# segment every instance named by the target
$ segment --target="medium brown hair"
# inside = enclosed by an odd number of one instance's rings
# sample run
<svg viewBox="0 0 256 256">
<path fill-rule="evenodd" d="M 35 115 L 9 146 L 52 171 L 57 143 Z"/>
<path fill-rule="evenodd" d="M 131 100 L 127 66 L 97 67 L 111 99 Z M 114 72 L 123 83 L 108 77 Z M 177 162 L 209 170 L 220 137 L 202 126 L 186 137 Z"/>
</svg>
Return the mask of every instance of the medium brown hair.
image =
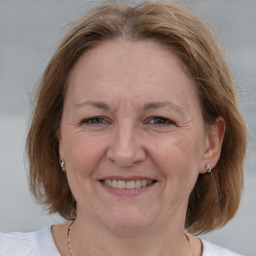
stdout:
<svg viewBox="0 0 256 256">
<path fill-rule="evenodd" d="M 211 124 L 220 116 L 224 117 L 226 128 L 220 159 L 212 172 L 206 175 L 199 175 L 197 182 L 190 196 L 186 219 L 186 227 L 190 233 L 198 234 L 211 231 L 222 226 L 233 217 L 238 208 L 243 184 L 243 163 L 245 155 L 247 140 L 247 129 L 239 108 L 236 89 L 232 74 L 216 39 L 204 22 L 189 10 L 177 4 L 173 4 L 157 2 L 145 2 L 134 7 L 121 3 L 108 3 L 100 6 L 93 10 L 73 24 L 71 29 L 62 41 L 47 67 L 41 80 L 36 99 L 36 105 L 27 139 L 27 150 L 30 168 L 30 180 L 31 190 L 37 199 L 48 207 L 49 213 L 58 213 L 66 219 L 73 219 L 76 215 L 76 202 L 70 190 L 66 175 L 59 166 L 59 147 L 57 135 L 62 115 L 63 107 L 69 75 L 74 65 L 82 54 L 90 49 L 107 40 L 113 40 L 120 37 L 130 41 L 147 40 L 154 40 L 166 46 L 182 60 L 196 84 L 204 120 L 206 125 Z"/>
</svg>

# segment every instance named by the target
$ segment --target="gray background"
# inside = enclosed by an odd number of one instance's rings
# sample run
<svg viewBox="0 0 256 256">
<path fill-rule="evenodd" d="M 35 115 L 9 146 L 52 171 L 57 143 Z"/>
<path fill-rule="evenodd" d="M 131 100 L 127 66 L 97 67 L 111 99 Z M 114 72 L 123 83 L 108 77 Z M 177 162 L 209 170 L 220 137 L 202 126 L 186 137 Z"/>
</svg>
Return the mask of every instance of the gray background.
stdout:
<svg viewBox="0 0 256 256">
<path fill-rule="evenodd" d="M 48 216 L 41 207 L 37 205 L 29 193 L 26 174 L 26 166 L 24 159 L 24 149 L 26 133 L 31 111 L 30 96 L 51 56 L 65 32 L 64 25 L 84 13 L 87 9 L 102 1 L 62 0 L 0 0 L 0 231 L 4 232 L 15 231 L 31 231 L 47 225 L 63 221 L 57 216 Z M 236 216 L 227 226 L 220 230 L 203 236 L 207 240 L 249 256 L 256 255 L 256 174 L 255 170 L 256 160 L 256 115 L 256 92 L 255 88 L 256 78 L 256 1 L 252 0 L 218 0 L 212 1 L 205 0 L 201 1 L 182 1 L 209 22 L 216 32 L 223 49 L 235 74 L 235 78 L 240 89 L 240 102 L 250 130 L 250 141 L 245 166 L 245 186 L 240 209 Z"/>
</svg>

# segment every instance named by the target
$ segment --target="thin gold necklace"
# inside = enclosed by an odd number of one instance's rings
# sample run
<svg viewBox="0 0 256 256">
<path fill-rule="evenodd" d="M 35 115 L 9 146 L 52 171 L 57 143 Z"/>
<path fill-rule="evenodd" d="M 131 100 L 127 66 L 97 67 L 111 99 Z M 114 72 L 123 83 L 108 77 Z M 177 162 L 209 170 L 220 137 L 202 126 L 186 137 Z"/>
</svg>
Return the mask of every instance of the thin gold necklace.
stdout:
<svg viewBox="0 0 256 256">
<path fill-rule="evenodd" d="M 72 220 L 69 226 L 67 231 L 68 237 L 68 245 L 70 256 L 73 256 L 71 247 L 70 236 L 72 225 L 73 227 L 74 220 Z"/>
<path fill-rule="evenodd" d="M 71 231 L 73 224 L 75 220 L 72 220 L 69 226 L 67 231 L 68 237 L 67 241 L 68 243 L 69 252 L 70 256 L 73 256 L 73 252 L 72 251 L 70 239 Z M 192 256 L 193 256 L 191 245 L 190 240 L 187 234 L 185 234 L 187 240 L 189 244 L 191 255 Z"/>
</svg>

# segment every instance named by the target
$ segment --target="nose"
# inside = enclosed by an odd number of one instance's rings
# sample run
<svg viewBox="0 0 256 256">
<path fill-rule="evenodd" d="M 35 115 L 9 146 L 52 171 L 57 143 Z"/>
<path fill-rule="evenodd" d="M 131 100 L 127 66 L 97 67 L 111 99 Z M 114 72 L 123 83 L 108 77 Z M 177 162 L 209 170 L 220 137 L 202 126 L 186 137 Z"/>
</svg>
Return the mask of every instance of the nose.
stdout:
<svg viewBox="0 0 256 256">
<path fill-rule="evenodd" d="M 107 158 L 111 161 L 115 163 L 120 167 L 130 167 L 145 160 L 146 154 L 144 149 L 142 145 L 142 140 L 139 129 L 128 124 L 117 127 L 115 130 L 111 144 L 107 151 Z"/>
</svg>

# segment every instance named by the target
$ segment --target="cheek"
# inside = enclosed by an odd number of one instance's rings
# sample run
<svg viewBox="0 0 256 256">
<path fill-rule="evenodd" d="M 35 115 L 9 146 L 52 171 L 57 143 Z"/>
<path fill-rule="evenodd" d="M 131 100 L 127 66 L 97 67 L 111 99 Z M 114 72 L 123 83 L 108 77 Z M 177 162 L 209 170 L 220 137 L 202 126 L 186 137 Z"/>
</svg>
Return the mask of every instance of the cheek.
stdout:
<svg viewBox="0 0 256 256">
<path fill-rule="evenodd" d="M 178 188 L 179 191 L 186 190 L 192 190 L 194 184 L 198 176 L 198 171 L 200 166 L 202 153 L 202 147 L 195 137 L 184 136 L 181 134 L 176 134 L 175 136 L 171 136 L 167 139 L 161 143 L 157 143 L 157 150 L 155 150 L 155 161 L 157 161 L 159 169 L 166 178 L 166 183 L 169 183 Z"/>
<path fill-rule="evenodd" d="M 66 141 L 65 146 L 65 153 L 67 172 L 74 173 L 72 174 L 81 178 L 94 174 L 93 173 L 101 159 L 104 155 L 104 146 L 99 141 L 94 138 L 87 136 L 82 136 L 77 134 L 77 135 L 69 137 Z"/>
<path fill-rule="evenodd" d="M 69 185 L 72 192 L 78 203 L 79 202 L 83 201 L 86 195 L 87 200 L 92 194 L 94 190 L 94 180 L 97 181 L 97 169 L 101 160 L 104 155 L 104 151 L 101 143 L 97 143 L 94 139 L 83 136 L 73 136 L 66 140 L 65 154 L 66 166 L 66 171 Z"/>
<path fill-rule="evenodd" d="M 159 143 L 157 143 L 157 148 L 156 153 L 158 154 L 158 158 L 163 158 L 164 162 L 172 166 L 174 165 L 187 166 L 191 166 L 191 168 L 195 167 L 199 167 L 198 162 L 199 164 L 202 154 L 202 143 L 201 143 L 195 138 L 190 138 L 189 136 L 185 136 L 181 134 L 176 135 L 172 136 L 171 137 Z"/>
</svg>

